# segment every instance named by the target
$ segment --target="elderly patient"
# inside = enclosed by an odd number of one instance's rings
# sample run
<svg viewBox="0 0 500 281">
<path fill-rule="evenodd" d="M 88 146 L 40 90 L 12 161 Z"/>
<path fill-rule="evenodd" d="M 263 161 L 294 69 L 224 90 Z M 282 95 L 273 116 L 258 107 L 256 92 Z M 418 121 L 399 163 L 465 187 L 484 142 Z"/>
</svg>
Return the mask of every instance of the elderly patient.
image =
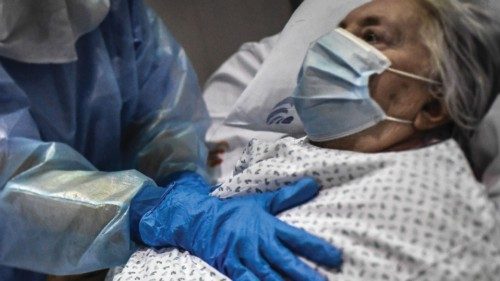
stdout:
<svg viewBox="0 0 500 281">
<path fill-rule="evenodd" d="M 365 46 L 351 49 L 355 43 L 343 44 L 335 34 L 326 35 L 310 50 L 305 62 L 296 97 L 298 101 L 297 106 L 309 135 L 316 145 L 327 148 L 350 150 L 363 152 L 398 151 L 424 146 L 434 139 L 441 139 L 452 127 L 461 144 L 466 145 L 464 138 L 470 134 L 489 108 L 499 89 L 498 84 L 499 28 L 495 19 L 488 14 L 488 1 L 416 0 L 409 1 L 377 0 L 354 10 L 340 23 L 341 27 L 377 49 L 364 52 Z M 369 98 L 379 105 L 381 110 L 377 110 L 375 105 L 369 104 Z M 380 111 L 389 117 L 386 121 L 374 124 L 384 118 Z M 372 54 L 378 50 L 380 54 Z M 387 62 L 391 65 L 387 70 Z"/>
<path fill-rule="evenodd" d="M 477 182 L 467 160 L 470 136 L 491 105 L 499 89 L 495 76 L 498 72 L 498 35 L 500 31 L 493 8 L 477 1 L 431 0 L 375 0 L 354 10 L 340 23 L 339 27 L 312 44 L 305 59 L 293 98 L 308 136 L 302 139 L 285 138 L 273 143 L 254 141 L 250 143 L 235 170 L 234 176 L 224 182 L 212 195 L 226 197 L 249 192 L 260 193 L 278 188 L 303 176 L 313 176 L 323 188 L 317 198 L 297 208 L 281 213 L 279 218 L 324 238 L 344 250 L 344 264 L 341 272 L 317 268 L 332 280 L 494 280 L 500 273 L 500 259 L 495 208 L 488 198 L 484 186 Z M 124 272 L 139 272 L 138 268 L 147 268 L 148 261 L 154 261 L 155 269 L 160 264 L 174 264 L 180 260 L 197 274 L 202 275 L 210 270 L 186 258 L 187 254 L 171 250 L 155 253 L 147 250 L 133 256 Z M 269 267 L 254 270 L 261 280 L 276 280 Z M 302 261 L 290 259 L 289 268 L 300 267 Z"/>
</svg>

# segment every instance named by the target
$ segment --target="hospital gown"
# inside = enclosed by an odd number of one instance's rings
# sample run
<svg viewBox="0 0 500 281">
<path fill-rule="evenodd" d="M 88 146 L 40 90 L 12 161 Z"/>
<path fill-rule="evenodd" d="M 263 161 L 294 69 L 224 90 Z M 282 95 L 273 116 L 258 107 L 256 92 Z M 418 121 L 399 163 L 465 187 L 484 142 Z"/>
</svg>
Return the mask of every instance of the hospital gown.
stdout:
<svg viewBox="0 0 500 281">
<path fill-rule="evenodd" d="M 232 177 L 227 178 L 213 194 L 222 197 L 248 193 L 258 193 L 276 189 L 303 176 L 314 176 L 322 186 L 320 194 L 313 200 L 279 215 L 280 219 L 326 239 L 334 245 L 341 247 L 344 253 L 344 263 L 341 273 L 324 268 L 317 268 L 332 280 L 493 280 L 500 274 L 500 253 L 498 244 L 496 212 L 484 186 L 477 182 L 461 150 L 455 141 L 449 140 L 424 148 L 401 152 L 391 152 L 371 154 L 325 149 L 312 146 L 304 139 L 286 138 L 275 142 L 252 141 L 241 158 Z M 222 280 L 220 275 L 209 278 L 214 269 L 195 267 L 200 262 L 194 257 L 188 258 L 188 253 L 170 249 L 159 250 L 143 249 L 133 255 L 124 268 L 119 270 L 114 280 L 198 280 L 199 276 L 204 280 Z M 184 260 L 177 268 L 165 268 L 175 260 Z"/>
<path fill-rule="evenodd" d="M 60 275 L 82 273 L 125 263 L 136 247 L 130 238 L 129 205 L 132 198 L 143 187 L 164 183 L 167 176 L 173 172 L 183 170 L 204 172 L 207 153 L 203 141 L 209 119 L 194 72 L 184 51 L 153 13 L 140 0 L 112 0 L 110 12 L 98 28 L 80 38 L 76 45 L 78 61 L 65 64 L 26 64 L 0 57 L 0 265 L 9 266 Z M 13 269 L 0 266 L 0 280 L 35 280 Z"/>
</svg>

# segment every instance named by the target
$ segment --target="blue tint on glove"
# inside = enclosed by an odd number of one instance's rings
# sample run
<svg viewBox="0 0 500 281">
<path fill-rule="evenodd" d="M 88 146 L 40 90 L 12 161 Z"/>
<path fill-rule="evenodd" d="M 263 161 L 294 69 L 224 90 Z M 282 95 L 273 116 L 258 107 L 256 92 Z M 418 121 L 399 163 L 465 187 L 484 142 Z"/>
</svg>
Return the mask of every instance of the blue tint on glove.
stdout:
<svg viewBox="0 0 500 281">
<path fill-rule="evenodd" d="M 274 215 L 310 200 L 318 193 L 319 188 L 315 181 L 309 178 L 303 179 L 294 184 L 284 187 L 278 191 L 235 197 L 223 200 L 209 195 L 210 188 L 200 175 L 187 172 L 179 175 L 165 193 L 161 202 L 143 215 L 139 223 L 140 239 L 148 246 L 174 246 L 182 248 L 199 257 L 231 278 L 237 280 L 283 280 L 281 275 L 294 280 L 326 280 L 321 275 L 296 257 L 297 254 L 317 263 L 330 267 L 339 268 L 342 262 L 342 255 L 340 251 L 323 240 L 279 220 Z"/>
</svg>

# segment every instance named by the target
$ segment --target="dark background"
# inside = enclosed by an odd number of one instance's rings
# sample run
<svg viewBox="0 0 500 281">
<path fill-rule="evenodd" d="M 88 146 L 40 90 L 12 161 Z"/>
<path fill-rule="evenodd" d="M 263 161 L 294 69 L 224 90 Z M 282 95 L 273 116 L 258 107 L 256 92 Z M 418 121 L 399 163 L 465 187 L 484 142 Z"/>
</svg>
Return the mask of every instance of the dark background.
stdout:
<svg viewBox="0 0 500 281">
<path fill-rule="evenodd" d="M 257 41 L 263 38 L 280 32 L 296 7 L 300 4 L 301 0 L 145 0 L 164 20 L 170 30 L 186 50 L 197 72 L 202 86 L 210 74 L 217 69 L 220 64 L 236 51 L 244 42 Z"/>
</svg>

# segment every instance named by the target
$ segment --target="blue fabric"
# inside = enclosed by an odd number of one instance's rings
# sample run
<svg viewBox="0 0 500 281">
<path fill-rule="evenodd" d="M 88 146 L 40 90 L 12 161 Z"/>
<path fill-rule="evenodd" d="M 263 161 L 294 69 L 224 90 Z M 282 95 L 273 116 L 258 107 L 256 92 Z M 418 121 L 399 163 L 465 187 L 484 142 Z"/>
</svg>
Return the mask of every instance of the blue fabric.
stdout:
<svg viewBox="0 0 500 281">
<path fill-rule="evenodd" d="M 24 270 L 10 268 L 8 267 L 0 266 L 0 281 L 9 281 L 13 280 L 18 281 L 46 281 L 48 277 L 44 274 L 37 273 Z"/>
<path fill-rule="evenodd" d="M 339 268 L 342 262 L 342 253 L 327 242 L 308 233 L 303 230 L 292 227 L 276 218 L 276 214 L 308 201 L 317 195 L 319 187 L 313 179 L 305 178 L 294 184 L 284 187 L 278 191 L 237 197 L 222 200 L 209 195 L 211 189 L 201 176 L 191 172 L 185 172 L 177 176 L 167 190 L 161 202 L 142 215 L 139 226 L 140 239 L 148 246 L 171 246 L 180 247 L 201 258 L 214 267 L 234 280 L 283 280 L 279 274 L 292 280 L 326 280 L 320 274 L 298 259 L 295 255 L 300 255 L 314 262 L 331 267 Z M 134 213 L 134 206 L 130 212 Z"/>
<path fill-rule="evenodd" d="M 78 61 L 65 64 L 27 64 L 0 57 L 0 264 L 56 275 L 76 274 L 110 267 L 124 263 L 136 246 L 130 239 L 129 206 L 132 199 L 142 188 L 156 188 L 172 172 L 189 170 L 204 174 L 207 153 L 203 141 L 209 118 L 198 85 L 196 76 L 183 50 L 152 12 L 139 0 L 112 0 L 110 12 L 98 28 L 80 38 L 76 45 Z M 5 268 L 1 276 L 8 276 Z"/>
</svg>

